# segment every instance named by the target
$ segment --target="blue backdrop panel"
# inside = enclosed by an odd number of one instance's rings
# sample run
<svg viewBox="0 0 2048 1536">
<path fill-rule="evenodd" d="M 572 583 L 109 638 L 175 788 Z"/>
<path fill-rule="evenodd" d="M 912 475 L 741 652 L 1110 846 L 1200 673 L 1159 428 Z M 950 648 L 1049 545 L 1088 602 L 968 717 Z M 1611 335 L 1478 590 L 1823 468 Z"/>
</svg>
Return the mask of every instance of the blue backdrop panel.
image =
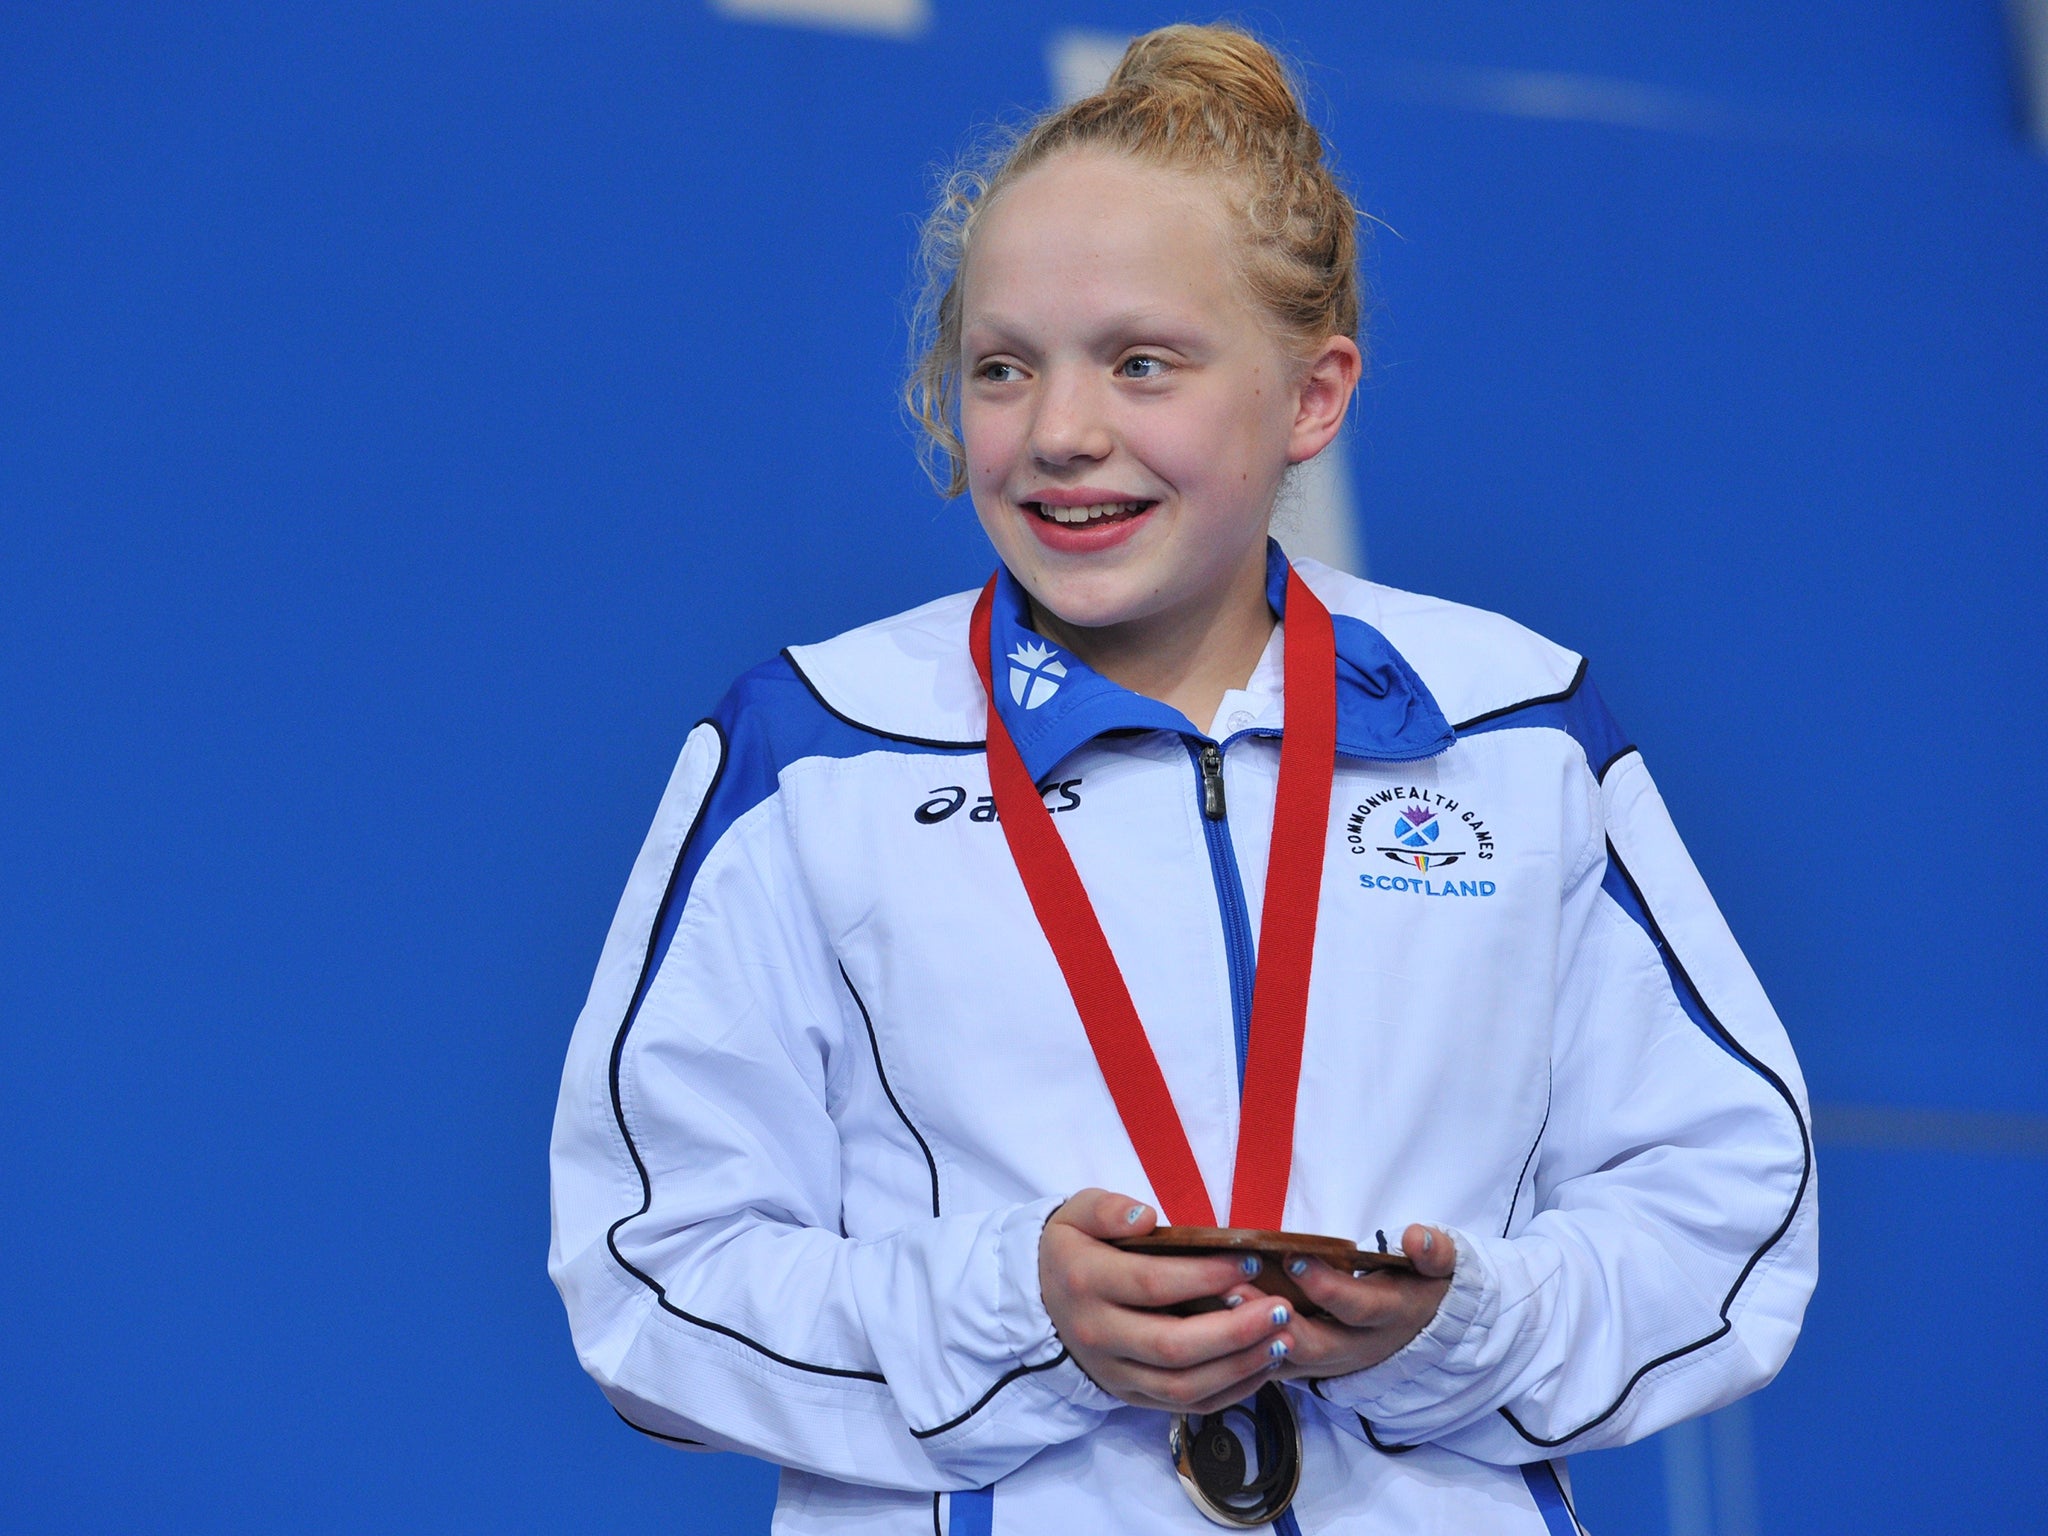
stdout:
<svg viewBox="0 0 2048 1536">
<path fill-rule="evenodd" d="M 1055 29 L 1134 30 L 1181 14 L 1153 4 L 940 0 L 914 39 L 748 24 L 668 4 L 6 7 L 0 17 L 0 1087 L 7 1179 L 0 1508 L 20 1531 L 765 1530 L 773 1471 L 736 1458 L 680 1456 L 623 1428 L 578 1371 L 546 1276 L 546 1142 L 561 1053 L 617 892 L 683 734 L 734 673 L 776 649 L 980 580 L 990 560 L 969 515 L 922 485 L 894 404 L 911 233 L 928 177 L 976 120 L 1044 104 Z M 1578 1459 L 1581 1506 L 1602 1532 L 1929 1531 L 2027 1528 L 2047 1497 L 2042 1125 L 2048 1061 L 2032 967 L 2047 915 L 2035 867 L 2048 572 L 2048 166 L 2019 147 L 1995 3 L 1332 7 L 1274 1 L 1242 15 L 1300 52 L 1346 168 L 1376 216 L 1377 358 L 1350 449 L 1373 576 L 1505 610 L 1587 652 L 1799 1044 L 1817 1101 L 1864 1106 L 1862 1146 L 1822 1146 L 1826 1262 L 1807 1337 L 1779 1383 L 1702 1438 Z M 2002 1114 L 1949 1144 L 1891 1108 Z"/>
</svg>

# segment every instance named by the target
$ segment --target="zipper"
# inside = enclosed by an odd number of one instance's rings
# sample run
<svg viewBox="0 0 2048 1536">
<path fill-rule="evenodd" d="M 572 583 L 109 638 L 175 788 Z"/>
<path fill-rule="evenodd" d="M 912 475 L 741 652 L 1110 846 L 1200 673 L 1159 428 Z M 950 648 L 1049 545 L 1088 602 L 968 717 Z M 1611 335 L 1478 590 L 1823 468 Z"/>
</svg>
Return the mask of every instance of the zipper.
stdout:
<svg viewBox="0 0 2048 1536">
<path fill-rule="evenodd" d="M 1202 785 L 1202 801 L 1204 818 L 1211 821 L 1224 821 L 1228 815 L 1222 772 L 1222 754 L 1219 746 L 1212 743 L 1202 746 L 1198 758 L 1198 762 Z"/>
<path fill-rule="evenodd" d="M 1255 981 L 1256 953 L 1239 868 L 1229 830 L 1222 774 L 1222 753 L 1218 744 L 1206 743 L 1198 747 L 1190 741 L 1189 750 L 1196 772 L 1202 805 L 1204 836 L 1223 929 L 1230 988 L 1238 1082 L 1242 1089 L 1248 1053 L 1250 1025 Z"/>
</svg>

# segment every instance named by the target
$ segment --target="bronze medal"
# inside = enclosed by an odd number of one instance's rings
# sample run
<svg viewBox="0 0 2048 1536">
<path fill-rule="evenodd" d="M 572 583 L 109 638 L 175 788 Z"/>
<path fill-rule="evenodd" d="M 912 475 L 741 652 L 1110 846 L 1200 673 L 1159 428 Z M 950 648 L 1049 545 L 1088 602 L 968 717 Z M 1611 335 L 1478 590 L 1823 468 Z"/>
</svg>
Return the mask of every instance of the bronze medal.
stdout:
<svg viewBox="0 0 2048 1536">
<path fill-rule="evenodd" d="M 1268 1382 L 1248 1401 L 1205 1416 L 1174 1415 L 1170 1422 L 1168 1447 L 1184 1490 L 1200 1512 L 1213 1522 L 1233 1529 L 1268 1526 L 1289 1508 L 1298 1487 L 1301 1468 L 1301 1431 L 1290 1400 L 1280 1384 Z"/>
</svg>

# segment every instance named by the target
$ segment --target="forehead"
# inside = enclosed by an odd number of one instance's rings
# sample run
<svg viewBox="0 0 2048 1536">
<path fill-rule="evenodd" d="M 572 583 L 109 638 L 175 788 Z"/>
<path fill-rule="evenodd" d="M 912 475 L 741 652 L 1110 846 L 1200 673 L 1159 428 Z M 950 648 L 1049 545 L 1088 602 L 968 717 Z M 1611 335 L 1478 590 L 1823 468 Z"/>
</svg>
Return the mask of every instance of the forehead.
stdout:
<svg viewBox="0 0 2048 1536">
<path fill-rule="evenodd" d="M 1252 318 L 1236 284 L 1230 217 L 1214 181 L 1113 154 L 1068 153 L 1036 166 L 1001 191 L 977 221 L 963 273 L 962 318 L 964 325 L 1078 323 L 1107 314 L 1157 311 L 1191 322 L 1231 326 Z"/>
</svg>

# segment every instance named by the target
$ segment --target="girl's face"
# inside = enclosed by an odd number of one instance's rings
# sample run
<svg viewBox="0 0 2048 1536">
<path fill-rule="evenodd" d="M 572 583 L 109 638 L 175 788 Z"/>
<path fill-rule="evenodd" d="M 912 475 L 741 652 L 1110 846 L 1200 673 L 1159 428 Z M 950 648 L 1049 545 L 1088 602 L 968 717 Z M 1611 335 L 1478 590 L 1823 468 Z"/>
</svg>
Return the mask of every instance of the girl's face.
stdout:
<svg viewBox="0 0 2048 1536">
<path fill-rule="evenodd" d="M 980 218 L 962 282 L 961 416 L 969 485 L 978 517 L 1004 562 L 1042 608 L 1076 629 L 1132 626 L 1129 635 L 1204 624 L 1234 602 L 1263 602 L 1264 539 L 1285 468 L 1317 453 L 1336 432 L 1358 371 L 1356 346 L 1333 337 L 1321 358 L 1304 363 L 1288 354 L 1266 317 L 1242 294 L 1232 268 L 1232 228 L 1215 189 L 1200 179 L 1111 154 L 1075 152 L 1039 165 L 1008 187 Z"/>
</svg>

